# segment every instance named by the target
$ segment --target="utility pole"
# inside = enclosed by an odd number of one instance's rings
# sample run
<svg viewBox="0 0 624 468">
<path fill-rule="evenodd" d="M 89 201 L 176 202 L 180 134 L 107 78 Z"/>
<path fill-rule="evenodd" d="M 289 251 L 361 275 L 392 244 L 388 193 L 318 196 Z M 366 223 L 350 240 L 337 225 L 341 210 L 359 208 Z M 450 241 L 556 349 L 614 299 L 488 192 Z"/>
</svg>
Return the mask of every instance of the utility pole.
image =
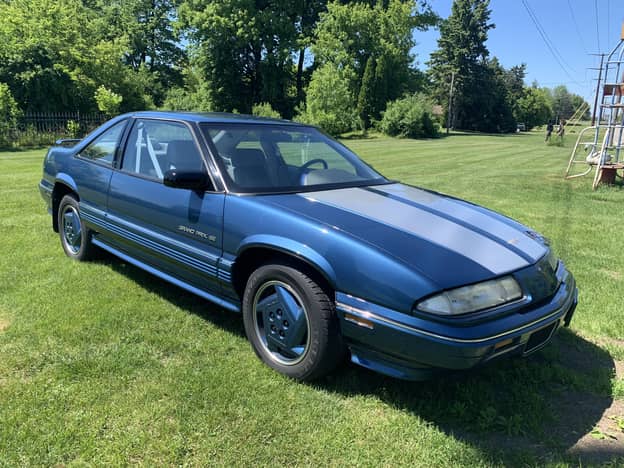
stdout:
<svg viewBox="0 0 624 468">
<path fill-rule="evenodd" d="M 602 73 L 604 58 L 605 54 L 599 54 L 601 58 L 599 70 L 598 82 L 596 88 L 593 111 L 592 114 L 592 120 L 591 125 L 593 126 L 595 125 L 598 102 L 598 100 L 602 77 Z M 623 27 L 624 30 L 624 24 Z"/>
<path fill-rule="evenodd" d="M 446 134 L 448 135 L 450 131 L 451 121 L 452 109 L 452 105 L 454 86 L 454 78 L 455 72 L 453 71 L 451 76 L 451 80 L 449 97 L 448 108 L 447 117 L 447 121 Z"/>
</svg>

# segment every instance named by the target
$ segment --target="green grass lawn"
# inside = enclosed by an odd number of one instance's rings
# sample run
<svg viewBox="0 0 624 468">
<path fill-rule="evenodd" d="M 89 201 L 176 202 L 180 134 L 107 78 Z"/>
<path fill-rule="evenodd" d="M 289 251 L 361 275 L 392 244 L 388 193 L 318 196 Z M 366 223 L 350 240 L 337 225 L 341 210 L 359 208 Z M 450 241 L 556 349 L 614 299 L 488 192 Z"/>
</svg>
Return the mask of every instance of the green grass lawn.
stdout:
<svg viewBox="0 0 624 468">
<path fill-rule="evenodd" d="M 411 465 L 424 466 L 624 463 L 624 256 L 621 249 L 624 189 L 606 186 L 592 193 L 590 179 L 566 181 L 562 179 L 574 135 L 569 135 L 564 147 L 544 145 L 541 133 L 504 136 L 464 135 L 421 141 L 382 138 L 350 139 L 344 142 L 387 176 L 473 201 L 511 216 L 548 236 L 579 282 L 580 302 L 570 331 L 561 332 L 552 345 L 527 359 L 507 360 L 463 376 L 451 376 L 417 384 L 398 381 L 346 364 L 330 377 L 310 385 L 293 382 L 268 369 L 255 356 L 245 338 L 241 318 L 190 295 L 110 256 L 85 264 L 65 258 L 37 190 L 44 150 L 0 154 L 0 466 L 109 464 L 178 465 Z"/>
</svg>

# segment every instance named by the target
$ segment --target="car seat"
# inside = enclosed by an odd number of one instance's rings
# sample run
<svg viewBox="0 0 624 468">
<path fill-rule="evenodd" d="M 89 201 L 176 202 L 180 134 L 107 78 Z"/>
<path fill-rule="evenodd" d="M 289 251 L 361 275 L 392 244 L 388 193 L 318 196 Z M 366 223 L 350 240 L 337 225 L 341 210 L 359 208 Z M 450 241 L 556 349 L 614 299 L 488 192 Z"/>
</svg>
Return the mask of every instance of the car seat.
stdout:
<svg viewBox="0 0 624 468">
<path fill-rule="evenodd" d="M 232 174 L 235 183 L 242 187 L 269 187 L 273 185 L 267 168 L 265 154 L 259 149 L 236 149 L 230 157 L 233 168 Z"/>
<path fill-rule="evenodd" d="M 198 172 L 203 170 L 202 159 L 197 149 L 197 148 L 192 140 L 173 140 L 168 143 L 166 154 L 167 167 L 173 169 L 183 172 Z"/>
</svg>

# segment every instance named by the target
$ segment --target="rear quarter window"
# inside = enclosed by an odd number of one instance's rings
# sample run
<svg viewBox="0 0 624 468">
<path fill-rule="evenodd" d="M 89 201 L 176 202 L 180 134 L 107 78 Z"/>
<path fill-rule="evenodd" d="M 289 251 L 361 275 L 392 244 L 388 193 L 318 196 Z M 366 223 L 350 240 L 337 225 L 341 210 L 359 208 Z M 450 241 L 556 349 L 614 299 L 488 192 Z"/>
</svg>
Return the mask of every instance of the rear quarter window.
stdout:
<svg viewBox="0 0 624 468">
<path fill-rule="evenodd" d="M 80 157 L 98 162 L 107 165 L 112 166 L 117 148 L 118 148 L 123 131 L 127 122 L 123 120 L 107 130 L 94 140 L 79 153 Z"/>
</svg>

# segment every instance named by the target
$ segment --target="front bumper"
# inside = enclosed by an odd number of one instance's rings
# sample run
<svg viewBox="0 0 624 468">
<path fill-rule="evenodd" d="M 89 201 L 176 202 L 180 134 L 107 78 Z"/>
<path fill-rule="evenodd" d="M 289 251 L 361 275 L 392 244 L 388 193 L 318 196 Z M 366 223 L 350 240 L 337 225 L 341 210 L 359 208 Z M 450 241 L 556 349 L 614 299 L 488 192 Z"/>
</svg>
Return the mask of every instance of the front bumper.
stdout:
<svg viewBox="0 0 624 468">
<path fill-rule="evenodd" d="M 342 332 L 349 345 L 353 362 L 381 373 L 408 380 L 421 380 L 429 377 L 440 370 L 462 370 L 471 368 L 500 357 L 520 354 L 527 355 L 546 345 L 560 326 L 568 326 L 576 307 L 578 294 L 574 278 L 560 262 L 557 274 L 561 281 L 556 292 L 549 302 L 531 310 L 510 314 L 470 326 L 456 326 L 434 322 L 395 311 L 340 292 L 336 294 L 337 311 L 341 321 Z"/>
</svg>

